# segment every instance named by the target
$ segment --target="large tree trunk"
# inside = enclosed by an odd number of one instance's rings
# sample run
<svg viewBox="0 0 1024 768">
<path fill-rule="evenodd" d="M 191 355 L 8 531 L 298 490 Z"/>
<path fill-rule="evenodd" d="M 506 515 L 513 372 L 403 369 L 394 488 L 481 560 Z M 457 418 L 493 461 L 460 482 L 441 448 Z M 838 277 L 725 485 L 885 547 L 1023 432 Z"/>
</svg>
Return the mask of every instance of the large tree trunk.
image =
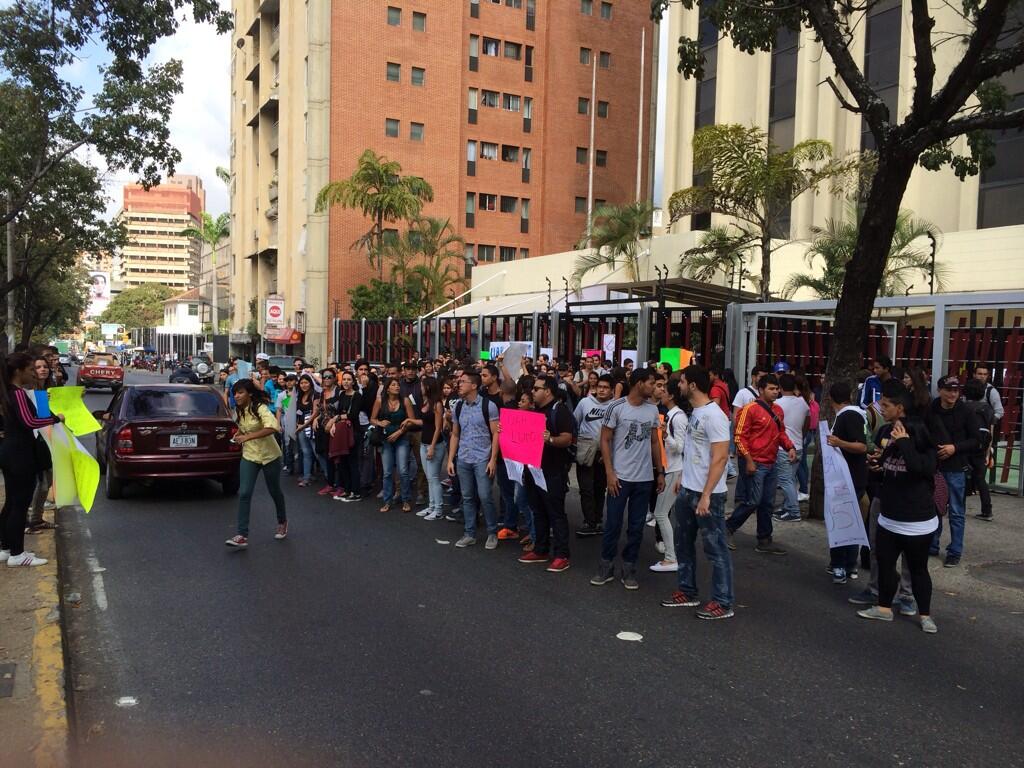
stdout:
<svg viewBox="0 0 1024 768">
<path fill-rule="evenodd" d="M 771 234 L 766 230 L 762 232 L 761 243 L 761 284 L 760 295 L 762 303 L 770 301 L 771 294 L 770 289 L 771 265 Z"/>
<path fill-rule="evenodd" d="M 879 164 L 869 192 L 853 256 L 847 267 L 840 297 L 836 309 L 832 343 L 825 374 L 821 407 L 821 419 L 829 419 L 834 413 L 828 392 L 831 382 L 849 381 L 856 397 L 855 377 L 864 364 L 863 353 L 875 300 L 882 282 L 887 258 L 895 230 L 901 202 L 917 159 L 891 149 L 879 155 Z M 811 496 L 808 517 L 819 519 L 823 518 L 824 500 L 820 449 L 812 465 Z"/>
</svg>

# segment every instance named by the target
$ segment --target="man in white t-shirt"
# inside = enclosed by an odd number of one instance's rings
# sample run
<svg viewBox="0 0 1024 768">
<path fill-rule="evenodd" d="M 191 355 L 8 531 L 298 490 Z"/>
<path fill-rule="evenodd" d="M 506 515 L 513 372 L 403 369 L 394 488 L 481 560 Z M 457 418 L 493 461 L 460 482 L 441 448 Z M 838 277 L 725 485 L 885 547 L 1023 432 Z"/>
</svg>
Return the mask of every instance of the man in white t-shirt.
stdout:
<svg viewBox="0 0 1024 768">
<path fill-rule="evenodd" d="M 737 471 L 735 459 L 735 445 L 734 440 L 735 424 L 741 409 L 756 400 L 758 395 L 757 386 L 758 379 L 765 371 L 754 365 L 750 373 L 750 384 L 740 389 L 732 401 L 732 408 L 730 429 L 729 462 L 727 469 L 727 475 L 729 479 L 736 477 L 737 481 L 735 499 L 745 498 L 745 473 Z"/>
<path fill-rule="evenodd" d="M 803 438 L 809 428 L 809 404 L 797 394 L 795 377 L 789 373 L 782 373 L 779 378 L 782 394 L 775 402 L 783 410 L 786 433 L 792 442 L 797 453 L 797 463 L 791 462 L 787 453 L 779 449 L 776 460 L 776 469 L 778 477 L 778 488 L 783 493 L 784 499 L 782 508 L 773 515 L 774 520 L 781 522 L 795 522 L 801 520 L 796 472 L 803 450 Z"/>
<path fill-rule="evenodd" d="M 687 425 L 683 454 L 683 464 L 676 508 L 678 519 L 678 536 L 676 542 L 678 589 L 661 604 L 666 608 L 700 606 L 696 581 L 695 543 L 698 530 L 702 531 L 705 556 L 712 565 L 712 599 L 699 608 L 696 614 L 698 618 L 709 620 L 731 618 L 734 614 L 733 578 L 731 558 L 727 543 L 725 508 L 727 490 L 725 473 L 728 457 L 729 423 L 721 409 L 710 397 L 711 382 L 708 372 L 699 366 L 691 365 L 683 370 L 679 386 L 680 395 L 693 406 Z"/>
</svg>

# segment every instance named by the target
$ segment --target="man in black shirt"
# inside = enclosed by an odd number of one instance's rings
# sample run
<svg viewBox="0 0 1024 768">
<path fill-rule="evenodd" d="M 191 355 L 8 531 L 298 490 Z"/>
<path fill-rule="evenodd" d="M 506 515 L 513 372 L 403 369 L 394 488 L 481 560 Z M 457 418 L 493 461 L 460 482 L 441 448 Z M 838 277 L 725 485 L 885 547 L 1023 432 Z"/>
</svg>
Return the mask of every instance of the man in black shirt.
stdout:
<svg viewBox="0 0 1024 768">
<path fill-rule="evenodd" d="M 523 554 L 518 560 L 523 563 L 548 563 L 550 549 L 555 557 L 546 568 L 551 572 L 560 572 L 569 569 L 569 529 L 565 506 L 565 499 L 568 487 L 568 475 L 571 459 L 568 449 L 572 443 L 574 434 L 574 420 L 569 407 L 559 399 L 558 379 L 554 375 L 537 378 L 533 390 L 535 409 L 544 416 L 546 423 L 541 468 L 547 489 L 540 489 L 528 467 L 524 468 L 523 481 L 534 514 L 535 540 L 534 550 Z M 551 540 L 551 529 L 554 533 L 553 547 Z"/>
<path fill-rule="evenodd" d="M 868 503 L 866 492 L 867 476 L 865 424 L 866 418 L 863 411 L 851 404 L 851 386 L 846 382 L 839 381 L 830 386 L 830 399 L 837 414 L 828 439 L 828 445 L 840 449 L 850 471 L 855 493 L 860 503 L 862 518 L 867 518 Z M 859 544 L 830 548 L 830 564 L 833 575 L 833 583 L 840 584 L 846 583 L 847 578 L 858 579 Z"/>
</svg>

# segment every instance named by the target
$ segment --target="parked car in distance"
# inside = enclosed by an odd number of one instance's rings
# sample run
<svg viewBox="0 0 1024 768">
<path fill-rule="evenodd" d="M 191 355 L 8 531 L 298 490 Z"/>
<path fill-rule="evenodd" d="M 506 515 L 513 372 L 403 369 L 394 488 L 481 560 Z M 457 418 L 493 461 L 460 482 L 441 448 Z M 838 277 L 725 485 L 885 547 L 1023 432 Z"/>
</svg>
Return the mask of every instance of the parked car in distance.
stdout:
<svg viewBox="0 0 1024 768">
<path fill-rule="evenodd" d="M 286 373 L 294 371 L 294 360 L 301 355 L 270 355 L 268 362 L 271 367 L 277 367 Z"/>
<path fill-rule="evenodd" d="M 72 360 L 70 355 L 66 354 L 61 354 L 58 358 L 58 362 L 62 365 L 68 366 L 72 364 Z"/>
<path fill-rule="evenodd" d="M 102 425 L 96 436 L 96 456 L 105 479 L 106 497 L 112 499 L 122 498 L 126 483 L 159 479 L 190 479 L 209 478 L 220 482 L 225 495 L 234 495 L 238 492 L 241 446 L 232 440 L 238 430 L 221 396 L 211 386 L 174 384 L 127 385 L 115 395 L 106 411 L 95 411 L 94 415 Z"/>
<path fill-rule="evenodd" d="M 116 355 L 109 353 L 88 353 L 77 374 L 77 384 L 86 389 L 104 387 L 116 393 L 123 385 L 124 371 Z"/>
</svg>

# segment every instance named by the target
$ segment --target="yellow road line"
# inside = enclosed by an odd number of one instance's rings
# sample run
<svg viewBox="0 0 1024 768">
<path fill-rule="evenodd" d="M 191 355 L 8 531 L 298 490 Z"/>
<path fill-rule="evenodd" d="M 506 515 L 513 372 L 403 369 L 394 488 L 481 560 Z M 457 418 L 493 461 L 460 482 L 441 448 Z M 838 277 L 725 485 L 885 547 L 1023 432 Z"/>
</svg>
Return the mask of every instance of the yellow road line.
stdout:
<svg viewBox="0 0 1024 768">
<path fill-rule="evenodd" d="M 35 768 L 62 768 L 67 765 L 68 749 L 68 726 L 64 690 L 64 662 L 60 621 L 48 621 L 47 617 L 58 603 L 56 559 L 51 559 L 49 563 L 34 570 L 41 571 L 37 583 L 36 597 L 40 606 L 35 611 L 35 631 L 32 659 L 33 679 L 37 705 L 36 720 L 40 733 L 40 739 L 32 752 Z M 54 546 L 47 556 L 55 556 Z"/>
</svg>

